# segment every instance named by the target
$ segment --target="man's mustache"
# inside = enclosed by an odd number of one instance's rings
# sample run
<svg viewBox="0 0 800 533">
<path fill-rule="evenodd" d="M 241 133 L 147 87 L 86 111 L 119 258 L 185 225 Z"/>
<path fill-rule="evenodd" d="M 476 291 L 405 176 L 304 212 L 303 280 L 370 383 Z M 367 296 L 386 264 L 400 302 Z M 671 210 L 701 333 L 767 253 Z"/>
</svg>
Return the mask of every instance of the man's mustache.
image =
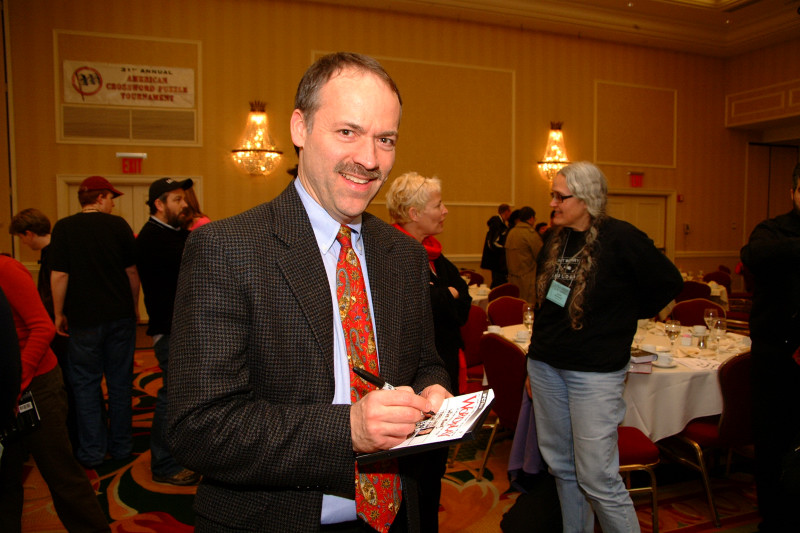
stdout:
<svg viewBox="0 0 800 533">
<path fill-rule="evenodd" d="M 361 164 L 355 163 L 343 163 L 339 162 L 334 168 L 335 172 L 359 176 L 370 179 L 383 179 L 383 175 L 380 169 L 369 170 Z"/>
</svg>

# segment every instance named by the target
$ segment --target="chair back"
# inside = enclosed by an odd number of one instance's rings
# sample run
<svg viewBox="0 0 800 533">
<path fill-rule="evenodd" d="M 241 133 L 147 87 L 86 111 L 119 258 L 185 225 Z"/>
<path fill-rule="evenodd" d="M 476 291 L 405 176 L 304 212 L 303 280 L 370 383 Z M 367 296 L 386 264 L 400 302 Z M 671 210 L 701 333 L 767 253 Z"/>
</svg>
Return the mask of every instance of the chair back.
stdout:
<svg viewBox="0 0 800 533">
<path fill-rule="evenodd" d="M 721 264 L 718 266 L 718 270 L 726 273 L 730 275 L 731 274 L 731 270 L 728 266 Z"/>
<path fill-rule="evenodd" d="M 675 297 L 675 301 L 679 302 L 690 299 L 701 298 L 709 299 L 711 295 L 711 288 L 706 283 L 694 281 L 685 281 L 682 289 L 679 294 Z"/>
<path fill-rule="evenodd" d="M 718 284 L 725 287 L 726 290 L 729 296 L 731 292 L 731 278 L 730 274 L 719 270 L 718 271 L 714 271 L 704 275 L 703 281 L 708 282 L 713 281 Z"/>
<path fill-rule="evenodd" d="M 460 269 L 460 276 L 465 276 L 469 278 L 468 285 L 480 285 L 484 283 L 484 277 L 479 273 L 473 270 L 469 269 Z"/>
<path fill-rule="evenodd" d="M 682 326 L 705 325 L 704 314 L 704 310 L 708 308 L 714 308 L 718 310 L 718 315 L 721 319 L 726 317 L 726 312 L 721 306 L 705 298 L 697 298 L 688 300 L 681 301 L 675 304 L 670 313 L 671 319 L 680 321 Z"/>
<path fill-rule="evenodd" d="M 504 283 L 490 290 L 487 301 L 490 302 L 502 296 L 519 297 L 520 293 L 519 287 L 512 283 Z"/>
<path fill-rule="evenodd" d="M 480 339 L 480 347 L 489 386 L 494 390 L 495 398 L 492 408 L 499 418 L 501 425 L 510 429 L 515 429 L 518 421 L 524 385 L 527 374 L 526 356 L 516 344 L 499 335 L 492 333 L 488 333 Z"/>
<path fill-rule="evenodd" d="M 511 325 L 520 324 L 523 322 L 523 314 L 528 304 L 526 301 L 519 298 L 508 296 L 502 296 L 488 303 L 487 312 L 491 324 L 503 327 Z"/>
<path fill-rule="evenodd" d="M 460 329 L 461 336 L 464 344 L 464 351 L 467 368 L 482 364 L 480 352 L 480 340 L 484 333 L 487 329 L 488 323 L 486 312 L 480 307 L 476 305 L 471 305 L 470 308 L 467 321 Z"/>
<path fill-rule="evenodd" d="M 723 408 L 719 423 L 719 435 L 721 440 L 730 446 L 745 446 L 753 444 L 753 432 L 751 372 L 752 365 L 750 352 L 745 352 L 729 359 L 718 368 L 718 376 L 723 402 Z M 780 405 L 773 408 L 780 409 Z"/>
</svg>

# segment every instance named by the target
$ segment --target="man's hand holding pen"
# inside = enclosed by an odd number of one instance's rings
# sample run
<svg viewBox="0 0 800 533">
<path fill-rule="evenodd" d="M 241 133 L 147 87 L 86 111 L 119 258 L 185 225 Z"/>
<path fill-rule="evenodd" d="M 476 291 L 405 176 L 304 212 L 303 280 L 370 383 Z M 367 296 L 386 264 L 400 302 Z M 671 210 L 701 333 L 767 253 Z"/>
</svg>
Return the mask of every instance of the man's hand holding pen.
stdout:
<svg viewBox="0 0 800 533">
<path fill-rule="evenodd" d="M 423 390 L 420 395 L 415 394 L 412 388 L 407 386 L 393 388 L 377 376 L 358 374 L 382 389 L 371 391 L 352 406 L 350 411 L 351 435 L 354 451 L 361 453 L 368 453 L 391 448 L 401 443 L 414 431 L 416 423 L 438 410 L 444 399 L 452 395 L 439 385 L 432 385 Z"/>
</svg>

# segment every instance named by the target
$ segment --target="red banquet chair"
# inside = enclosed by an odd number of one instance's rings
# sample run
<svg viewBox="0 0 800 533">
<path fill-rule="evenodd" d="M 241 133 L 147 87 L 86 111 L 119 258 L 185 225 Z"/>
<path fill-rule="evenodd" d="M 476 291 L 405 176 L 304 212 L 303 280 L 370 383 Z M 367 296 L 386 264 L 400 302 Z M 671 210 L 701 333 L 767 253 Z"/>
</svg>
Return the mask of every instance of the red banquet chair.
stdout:
<svg viewBox="0 0 800 533">
<path fill-rule="evenodd" d="M 711 295 L 711 287 L 705 283 L 694 281 L 685 281 L 682 289 L 679 294 L 675 297 L 675 301 L 679 302 L 690 299 L 701 298 L 709 299 Z"/>
<path fill-rule="evenodd" d="M 718 270 L 718 271 L 709 272 L 703 276 L 703 281 L 708 282 L 713 281 L 719 285 L 724 286 L 729 296 L 730 296 L 731 292 L 731 278 L 730 274 Z"/>
<path fill-rule="evenodd" d="M 675 304 L 670 313 L 671 319 L 680 321 L 682 326 L 705 325 L 704 314 L 705 309 L 709 308 L 713 308 L 717 309 L 719 318 L 726 318 L 726 312 L 721 306 L 707 299 L 701 298 L 696 298 L 679 302 Z"/>
<path fill-rule="evenodd" d="M 619 426 L 618 431 L 618 441 L 620 472 L 625 480 L 630 494 L 644 493 L 651 494 L 652 529 L 653 533 L 658 533 L 658 518 L 656 477 L 653 469 L 660 461 L 659 448 L 641 431 L 635 427 Z M 636 471 L 643 471 L 649 475 L 649 485 L 631 488 L 630 479 L 630 473 Z"/>
<path fill-rule="evenodd" d="M 488 303 L 487 311 L 491 324 L 503 327 L 523 323 L 523 314 L 528 304 L 526 301 L 519 298 L 508 296 L 502 296 Z"/>
<path fill-rule="evenodd" d="M 496 434 L 501 427 L 513 432 L 516 428 L 521 406 L 521 402 L 527 371 L 526 356 L 520 347 L 499 334 L 487 333 L 480 340 L 480 349 L 489 386 L 494 391 L 495 397 L 492 409 L 494 420 L 485 423 L 483 427 L 490 427 L 492 431 L 484 453 L 483 461 L 476 477 L 477 480 L 481 480 Z"/>
<path fill-rule="evenodd" d="M 471 304 L 467 321 L 460 329 L 462 340 L 464 344 L 463 350 L 466 362 L 466 372 L 467 390 L 461 392 L 463 393 L 484 388 L 482 384 L 484 376 L 484 368 L 481 356 L 479 343 L 484 334 L 487 329 L 488 323 L 486 312 L 480 307 Z"/>
<path fill-rule="evenodd" d="M 487 298 L 487 302 L 491 302 L 498 298 L 502 296 L 508 296 L 516 298 L 519 297 L 520 293 L 519 287 L 512 283 L 505 283 L 500 285 L 499 285 L 492 289 L 490 291 Z"/>
<path fill-rule="evenodd" d="M 480 274 L 472 270 L 465 269 L 460 270 L 460 275 L 464 276 L 469 278 L 468 285 L 480 285 L 484 283 L 484 277 Z"/>
<path fill-rule="evenodd" d="M 713 496 L 706 461 L 706 454 L 711 449 L 727 449 L 727 469 L 729 473 L 733 449 L 741 449 L 753 444 L 752 419 L 751 357 L 750 352 L 745 352 L 729 359 L 718 368 L 718 377 L 723 403 L 721 415 L 698 418 L 689 422 L 682 432 L 675 436 L 659 442 L 663 451 L 679 462 L 700 472 L 704 485 L 712 520 L 718 528 L 720 523 Z M 686 454 L 679 453 L 688 450 Z"/>
</svg>

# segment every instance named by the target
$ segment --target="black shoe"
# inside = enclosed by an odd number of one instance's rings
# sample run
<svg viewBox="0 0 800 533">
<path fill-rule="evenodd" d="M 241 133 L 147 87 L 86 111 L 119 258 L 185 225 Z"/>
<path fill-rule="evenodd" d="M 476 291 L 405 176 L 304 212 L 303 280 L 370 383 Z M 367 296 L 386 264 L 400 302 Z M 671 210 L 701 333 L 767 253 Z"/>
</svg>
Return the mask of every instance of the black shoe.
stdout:
<svg viewBox="0 0 800 533">
<path fill-rule="evenodd" d="M 200 482 L 202 475 L 187 469 L 184 469 L 171 476 L 165 476 L 153 474 L 152 478 L 155 482 L 180 486 L 187 486 L 196 485 Z"/>
</svg>

